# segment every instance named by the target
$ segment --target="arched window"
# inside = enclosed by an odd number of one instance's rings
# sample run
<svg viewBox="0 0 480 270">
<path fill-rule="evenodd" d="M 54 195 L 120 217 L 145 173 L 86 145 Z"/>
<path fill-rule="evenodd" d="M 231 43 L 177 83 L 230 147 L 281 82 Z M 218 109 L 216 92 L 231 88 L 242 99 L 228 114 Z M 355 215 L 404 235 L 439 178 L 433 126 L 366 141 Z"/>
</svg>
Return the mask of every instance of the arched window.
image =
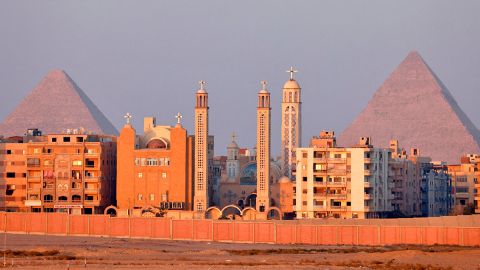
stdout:
<svg viewBox="0 0 480 270">
<path fill-rule="evenodd" d="M 44 202 L 53 202 L 53 196 L 51 195 L 44 195 Z"/>
<path fill-rule="evenodd" d="M 72 198 L 72 202 L 81 202 L 81 196 L 79 195 L 73 195 Z"/>
<path fill-rule="evenodd" d="M 62 196 L 58 197 L 58 199 L 59 202 L 64 202 L 68 201 L 68 198 L 65 196 Z"/>
</svg>

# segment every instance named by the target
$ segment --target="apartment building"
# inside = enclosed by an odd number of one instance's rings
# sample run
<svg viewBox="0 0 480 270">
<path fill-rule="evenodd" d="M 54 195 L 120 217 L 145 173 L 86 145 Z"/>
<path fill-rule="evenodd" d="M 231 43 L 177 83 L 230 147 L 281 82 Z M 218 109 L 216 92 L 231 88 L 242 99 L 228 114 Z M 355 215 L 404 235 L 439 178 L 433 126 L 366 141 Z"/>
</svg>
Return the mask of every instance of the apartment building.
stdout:
<svg viewBox="0 0 480 270">
<path fill-rule="evenodd" d="M 12 137 L 0 140 L 0 211 L 5 211 L 24 212 L 28 210 L 24 203 L 27 195 L 26 176 L 26 144 L 23 144 L 23 137 Z"/>
<path fill-rule="evenodd" d="M 296 148 L 297 165 L 294 173 L 295 177 L 294 190 L 294 210 L 298 219 L 327 217 L 342 218 L 380 218 L 391 214 L 393 198 L 391 191 L 393 184 L 389 176 L 389 161 L 391 157 L 391 149 L 373 148 L 369 137 L 362 137 L 357 145 L 350 147 L 337 147 L 334 132 L 322 131 L 318 137 L 313 137 L 309 148 Z"/>
<path fill-rule="evenodd" d="M 73 214 L 103 214 L 104 209 L 115 202 L 116 144 L 116 138 L 111 136 L 84 134 L 79 130 L 69 130 L 64 134 L 56 134 L 42 135 L 38 129 L 31 129 L 22 137 L 14 137 L 4 140 L 0 145 L 0 157 L 3 172 L 1 176 L 2 186 L 5 186 L 4 205 L 5 210 L 10 211 L 45 212 L 67 212 Z"/>
<path fill-rule="evenodd" d="M 477 177 L 477 164 L 476 160 L 480 157 L 474 154 L 470 154 L 460 157 L 460 164 L 448 165 L 448 171 L 451 177 L 452 185 L 452 193 L 454 201 L 453 208 L 453 214 L 469 214 L 475 212 L 474 204 L 476 193 L 475 184 Z"/>
<path fill-rule="evenodd" d="M 478 180 L 480 177 L 480 158 L 476 158 L 475 162 L 476 164 L 476 169 L 474 181 L 475 183 L 475 202 L 474 200 L 475 208 L 475 212 L 476 214 L 480 214 L 480 184 Z"/>
<path fill-rule="evenodd" d="M 422 183 L 421 187 L 422 195 L 422 216 L 427 217 L 442 216 L 449 215 L 453 202 L 451 191 L 451 178 L 448 172 L 448 166 L 441 162 L 423 163 L 422 170 Z"/>
<path fill-rule="evenodd" d="M 392 152 L 392 158 L 390 161 L 390 171 L 389 175 L 393 182 L 392 192 L 394 196 L 393 204 L 394 210 L 394 216 L 401 217 L 416 217 L 422 215 L 422 193 L 421 189 L 423 176 L 423 168 L 432 161 L 430 158 L 420 156 L 420 150 L 415 148 L 410 149 L 410 153 L 408 155 L 406 150 L 399 148 L 399 144 L 397 140 L 390 140 L 390 148 Z"/>
</svg>

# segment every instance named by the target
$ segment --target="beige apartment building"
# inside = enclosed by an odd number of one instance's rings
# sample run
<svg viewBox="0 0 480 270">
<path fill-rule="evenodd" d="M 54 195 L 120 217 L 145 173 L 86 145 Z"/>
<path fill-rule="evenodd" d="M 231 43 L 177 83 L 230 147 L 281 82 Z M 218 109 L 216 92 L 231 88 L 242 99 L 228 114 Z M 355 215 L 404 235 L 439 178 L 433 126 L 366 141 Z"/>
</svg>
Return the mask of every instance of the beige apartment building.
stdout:
<svg viewBox="0 0 480 270">
<path fill-rule="evenodd" d="M 22 143 L 23 139 L 22 137 L 12 137 L 10 138 L 0 140 L 0 190 L 2 191 L 0 194 L 0 211 L 24 212 L 28 210 L 24 203 L 27 194 L 26 177 L 26 145 Z"/>
<path fill-rule="evenodd" d="M 477 181 L 477 160 L 479 156 L 474 154 L 471 154 L 460 157 L 460 164 L 452 165 L 448 165 L 448 171 L 451 177 L 452 185 L 452 195 L 454 200 L 453 205 L 453 210 L 454 214 L 469 214 L 474 212 L 474 203 L 476 194 L 475 191 L 475 185 Z"/>
<path fill-rule="evenodd" d="M 386 216 L 392 212 L 392 203 L 393 197 L 391 190 L 393 184 L 389 176 L 389 161 L 391 157 L 391 149 L 381 149 L 372 147 L 369 137 L 362 137 L 357 145 L 350 147 L 337 147 L 334 133 L 322 131 L 319 137 L 313 137 L 309 148 L 297 148 L 296 152 L 297 162 L 294 187 L 294 210 L 298 219 L 307 218 L 332 217 L 339 218 L 378 218 Z"/>
<path fill-rule="evenodd" d="M 37 129 L 30 129 L 24 137 L 14 137 L 6 139 L 0 145 L 0 170 L 1 168 L 0 180 L 5 189 L 5 195 L 2 191 L 3 206 L 6 211 L 52 212 L 66 212 L 74 214 L 103 214 L 104 209 L 115 202 L 116 138 L 111 136 L 83 134 L 80 130 L 70 130 L 63 134 L 42 135 Z"/>
</svg>

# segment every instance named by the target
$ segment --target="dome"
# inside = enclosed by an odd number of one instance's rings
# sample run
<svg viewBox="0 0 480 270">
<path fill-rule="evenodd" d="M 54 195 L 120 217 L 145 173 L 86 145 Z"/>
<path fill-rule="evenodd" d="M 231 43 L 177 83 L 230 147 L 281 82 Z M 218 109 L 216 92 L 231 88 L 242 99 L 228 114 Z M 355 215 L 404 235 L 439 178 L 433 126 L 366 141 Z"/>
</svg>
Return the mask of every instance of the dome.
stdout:
<svg viewBox="0 0 480 270">
<path fill-rule="evenodd" d="M 197 94 L 207 94 L 207 92 L 203 89 L 199 89 L 197 92 Z"/>
<path fill-rule="evenodd" d="M 291 181 L 288 177 L 285 176 L 281 177 L 278 181 L 278 183 L 290 183 Z"/>
<path fill-rule="evenodd" d="M 146 147 L 146 148 L 151 149 L 166 149 L 167 147 L 167 145 L 165 141 L 158 139 L 153 139 L 149 141 Z"/>
<path fill-rule="evenodd" d="M 300 89 L 300 87 L 296 80 L 292 79 L 289 80 L 285 83 L 283 88 L 286 89 Z"/>
<path fill-rule="evenodd" d="M 238 144 L 234 141 L 233 141 L 226 147 L 229 148 L 239 148 Z"/>
<path fill-rule="evenodd" d="M 268 94 L 269 92 L 265 89 L 263 89 L 258 92 L 261 94 Z"/>
</svg>

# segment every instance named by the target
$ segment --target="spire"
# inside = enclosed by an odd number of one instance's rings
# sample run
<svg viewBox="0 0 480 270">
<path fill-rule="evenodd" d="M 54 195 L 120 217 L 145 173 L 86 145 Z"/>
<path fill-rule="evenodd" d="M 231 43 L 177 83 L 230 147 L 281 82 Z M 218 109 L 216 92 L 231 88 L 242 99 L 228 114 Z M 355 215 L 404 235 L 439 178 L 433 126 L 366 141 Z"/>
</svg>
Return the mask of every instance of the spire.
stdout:
<svg viewBox="0 0 480 270">
<path fill-rule="evenodd" d="M 133 116 L 128 112 L 127 112 L 124 117 L 126 120 L 126 125 L 130 125 L 131 124 L 131 120 Z"/>
</svg>

